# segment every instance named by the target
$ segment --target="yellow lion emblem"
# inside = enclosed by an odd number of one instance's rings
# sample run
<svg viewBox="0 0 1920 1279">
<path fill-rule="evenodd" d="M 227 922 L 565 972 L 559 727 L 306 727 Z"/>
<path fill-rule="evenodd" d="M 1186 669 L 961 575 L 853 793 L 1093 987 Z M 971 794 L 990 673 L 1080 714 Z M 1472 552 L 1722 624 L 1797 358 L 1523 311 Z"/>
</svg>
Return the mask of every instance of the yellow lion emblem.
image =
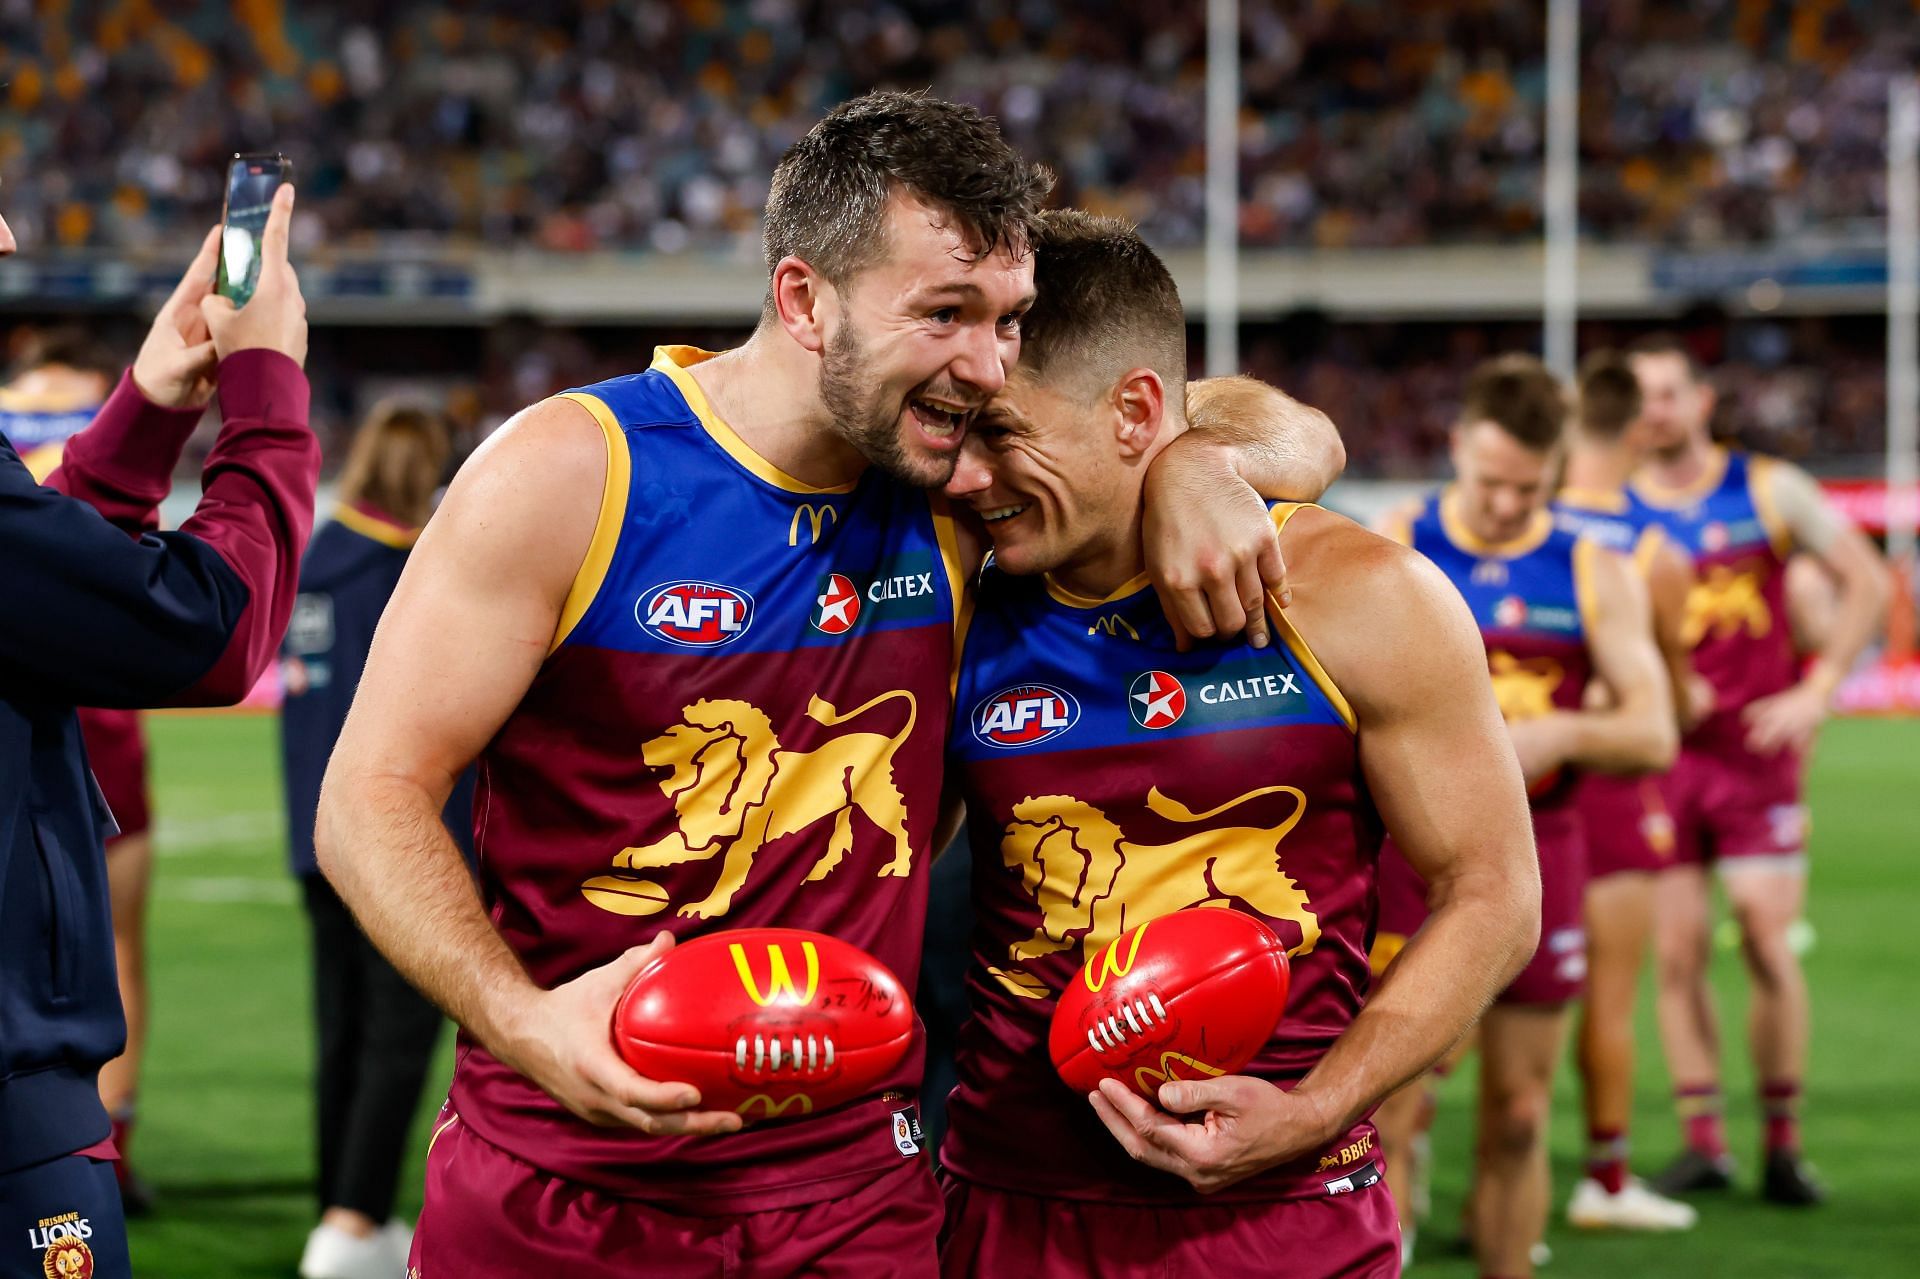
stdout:
<svg viewBox="0 0 1920 1279">
<path fill-rule="evenodd" d="M 1027 961 L 1079 945 L 1082 960 L 1135 925 L 1195 905 L 1224 907 L 1236 899 L 1266 917 L 1295 922 L 1301 938 L 1289 953 L 1300 956 L 1313 950 L 1321 930 L 1306 893 L 1282 869 L 1279 846 L 1305 813 L 1305 793 L 1290 786 L 1269 786 L 1249 792 L 1199 814 L 1154 788 L 1148 793 L 1147 807 L 1158 816 L 1179 823 L 1201 823 L 1263 796 L 1282 794 L 1292 797 L 1291 811 L 1273 827 L 1212 827 L 1166 845 L 1137 845 L 1100 810 L 1068 795 L 1029 797 L 1016 804 L 1000 844 L 1004 864 L 1020 871 L 1024 888 L 1040 905 L 1043 920 L 1032 936 L 1009 947 L 1010 969 L 989 969 L 1013 994 L 1041 998 L 1046 988 L 1020 966 Z"/>
<path fill-rule="evenodd" d="M 702 699 L 683 709 L 683 722 L 645 744 L 642 755 L 648 765 L 671 770 L 660 786 L 678 816 L 678 830 L 647 846 L 626 848 L 614 857 L 614 872 L 585 880 L 580 890 L 592 904 L 615 913 L 646 917 L 669 905 L 667 890 L 638 872 L 724 856 L 717 885 L 704 900 L 679 907 L 682 917 L 712 918 L 726 914 L 762 846 L 831 817 L 833 825 L 824 851 L 804 880 L 821 881 L 853 848 L 853 814 L 858 811 L 893 840 L 894 856 L 877 872 L 882 876 L 907 876 L 912 858 L 905 801 L 893 780 L 893 759 L 914 728 L 918 704 L 910 691 L 896 690 L 879 695 L 844 715 L 816 695 L 806 713 L 819 724 L 836 727 L 890 701 L 906 702 L 906 723 L 892 736 L 855 730 L 829 739 L 809 752 L 783 749 L 765 712 L 736 699 Z"/>
<path fill-rule="evenodd" d="M 1504 651 L 1494 650 L 1489 655 L 1489 667 L 1497 703 L 1504 719 L 1509 722 L 1543 717 L 1553 711 L 1553 695 L 1564 678 L 1564 670 L 1559 663 L 1549 658 L 1519 659 Z"/>
<path fill-rule="evenodd" d="M 1712 565 L 1688 593 L 1681 637 L 1688 646 L 1696 646 L 1711 632 L 1715 639 L 1724 640 L 1737 634 L 1743 629 L 1756 638 L 1768 635 L 1772 624 L 1771 614 L 1761 588 L 1761 573 L 1750 565 Z"/>
</svg>

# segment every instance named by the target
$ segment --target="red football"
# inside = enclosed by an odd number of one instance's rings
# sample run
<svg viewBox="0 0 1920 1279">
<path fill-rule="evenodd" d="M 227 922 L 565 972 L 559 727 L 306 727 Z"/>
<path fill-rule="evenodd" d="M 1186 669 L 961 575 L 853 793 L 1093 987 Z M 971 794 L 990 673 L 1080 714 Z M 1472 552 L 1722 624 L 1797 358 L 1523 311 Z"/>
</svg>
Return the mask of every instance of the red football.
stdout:
<svg viewBox="0 0 1920 1279">
<path fill-rule="evenodd" d="M 851 1101 L 873 1090 L 897 1068 L 913 1043 L 914 1013 L 903 986 L 884 965 L 855 946 L 821 933 L 786 928 L 743 928 L 699 937 L 680 943 L 637 973 L 614 1008 L 613 1044 L 627 1062 L 650 1079 L 690 1083 L 700 1090 L 702 1109 L 737 1111 L 749 1119 L 806 1115 Z"/>
<path fill-rule="evenodd" d="M 1290 968 L 1284 944 L 1269 925 L 1253 916 L 1226 908 L 1198 907 L 1176 911 L 1131 930 L 1096 952 L 1060 996 L 1051 1022 L 1048 1051 L 1065 1084 L 1082 1094 L 1093 1091 L 1101 1078 L 1113 1078 L 1154 1101 L 1160 1084 L 1173 1079 L 1194 1079 L 1239 1072 L 1257 1055 L 1277 1026 L 1287 998 Z"/>
</svg>

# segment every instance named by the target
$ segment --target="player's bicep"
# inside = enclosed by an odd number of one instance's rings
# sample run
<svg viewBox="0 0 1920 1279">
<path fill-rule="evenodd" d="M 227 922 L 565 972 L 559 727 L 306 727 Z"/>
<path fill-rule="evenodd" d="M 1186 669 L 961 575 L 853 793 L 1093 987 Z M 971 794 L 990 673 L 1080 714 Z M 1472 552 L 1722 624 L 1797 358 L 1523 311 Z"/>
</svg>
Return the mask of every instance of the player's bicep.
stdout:
<svg viewBox="0 0 1920 1279">
<path fill-rule="evenodd" d="M 1624 558 L 1608 551 L 1592 551 L 1590 624 L 1595 632 L 1589 645 L 1598 677 L 1614 692 L 1617 705 L 1642 707 L 1666 716 L 1672 713 L 1659 652 L 1653 640 L 1649 591 Z"/>
<path fill-rule="evenodd" d="M 593 539 L 607 459 L 598 426 L 575 405 L 549 401 L 508 426 L 465 466 L 416 546 L 380 622 L 336 756 L 336 767 L 412 779 L 439 793 L 474 758 L 518 704 L 548 655 L 571 586 Z"/>
</svg>

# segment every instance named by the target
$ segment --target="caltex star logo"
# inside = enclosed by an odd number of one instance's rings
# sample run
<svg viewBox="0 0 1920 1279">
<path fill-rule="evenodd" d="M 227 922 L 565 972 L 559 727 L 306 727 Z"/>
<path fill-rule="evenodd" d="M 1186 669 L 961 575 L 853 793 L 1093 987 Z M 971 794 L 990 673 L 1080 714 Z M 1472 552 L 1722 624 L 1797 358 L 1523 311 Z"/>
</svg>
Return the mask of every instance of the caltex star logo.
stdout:
<svg viewBox="0 0 1920 1279">
<path fill-rule="evenodd" d="M 1163 729 L 1179 721 L 1186 708 L 1186 692 L 1178 679 L 1167 672 L 1156 670 L 1140 674 L 1132 683 L 1129 690 L 1128 708 L 1135 722 L 1146 729 Z"/>
<path fill-rule="evenodd" d="M 828 576 L 822 591 L 816 598 L 816 606 L 810 617 L 811 626 L 827 635 L 840 635 L 850 630 L 858 619 L 861 606 L 860 596 L 852 581 L 844 575 L 833 573 Z"/>
</svg>

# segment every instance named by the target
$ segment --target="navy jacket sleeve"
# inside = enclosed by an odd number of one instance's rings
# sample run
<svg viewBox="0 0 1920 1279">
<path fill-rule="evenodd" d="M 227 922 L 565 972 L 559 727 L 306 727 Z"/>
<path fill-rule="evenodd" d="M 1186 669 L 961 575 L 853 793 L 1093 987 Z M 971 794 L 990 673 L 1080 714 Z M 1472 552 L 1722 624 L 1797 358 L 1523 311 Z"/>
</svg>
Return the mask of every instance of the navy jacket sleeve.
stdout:
<svg viewBox="0 0 1920 1279">
<path fill-rule="evenodd" d="M 0 685 L 9 697 L 108 707 L 217 704 L 242 698 L 276 651 L 295 597 L 299 557 L 311 532 L 320 452 L 307 423 L 308 385 L 297 364 L 277 352 L 240 351 L 222 363 L 218 377 L 223 426 L 204 468 L 202 501 L 179 531 L 128 537 L 126 528 L 146 527 L 185 437 L 179 418 L 145 404 L 125 382 L 93 425 L 72 440 L 58 482 L 87 501 L 36 484 L 11 448 L 0 444 Z"/>
</svg>

